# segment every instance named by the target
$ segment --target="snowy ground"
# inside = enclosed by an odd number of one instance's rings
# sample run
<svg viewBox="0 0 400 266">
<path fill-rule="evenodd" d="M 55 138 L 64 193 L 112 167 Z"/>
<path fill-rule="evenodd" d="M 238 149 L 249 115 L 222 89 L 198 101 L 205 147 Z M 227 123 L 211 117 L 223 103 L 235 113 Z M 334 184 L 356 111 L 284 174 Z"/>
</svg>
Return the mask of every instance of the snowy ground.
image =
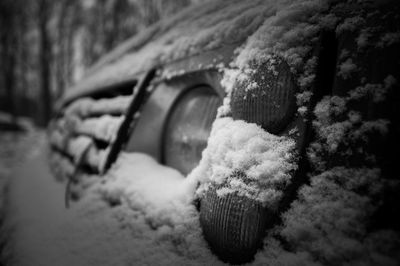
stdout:
<svg viewBox="0 0 400 266">
<path fill-rule="evenodd" d="M 34 128 L 30 120 L 23 118 L 18 118 L 18 126 L 21 130 L 16 131 L 4 130 L 0 131 L 0 222 L 1 226 L 0 231 L 0 252 L 1 256 L 0 263 L 5 263 L 10 254 L 7 245 L 9 229 L 5 224 L 6 216 L 6 209 L 8 209 L 8 202 L 9 198 L 7 196 L 9 189 L 10 179 L 13 171 L 23 165 L 25 161 L 35 153 L 40 143 L 44 141 L 44 132 Z M 11 117 L 7 114 L 0 112 L 0 122 L 6 127 L 10 126 Z"/>
<path fill-rule="evenodd" d="M 40 141 L 43 140 L 43 134 L 39 131 L 33 128 L 33 127 L 29 120 L 23 118 L 18 120 L 18 123 L 24 131 L 0 131 L 0 188 L 3 188 L 9 177 L 13 169 L 17 167 L 23 163 L 26 157 L 28 157 Z M 10 120 L 10 116 L 4 113 L 0 113 L 0 123 L 9 124 Z M 2 205 L 4 201 L 0 199 L 0 204 Z M 0 193 L 0 197 L 3 197 L 3 193 Z"/>
<path fill-rule="evenodd" d="M 101 194 L 92 193 L 69 210 L 65 210 L 63 197 L 66 186 L 54 181 L 49 173 L 43 150 L 29 160 L 25 166 L 17 170 L 15 178 L 22 180 L 14 183 L 13 190 L 14 198 L 13 217 L 21 222 L 14 236 L 14 252 L 13 256 L 15 265 L 144 265 L 188 264 L 201 264 L 203 254 L 198 249 L 186 250 L 185 243 L 178 243 L 186 238 L 188 242 L 201 242 L 198 226 L 189 231 L 185 228 L 184 222 L 181 226 L 175 223 L 175 227 L 168 224 L 158 225 L 156 220 L 152 219 L 151 214 L 144 214 L 139 202 L 138 208 L 124 204 L 112 207 L 100 198 L 95 198 Z M 164 214 L 179 220 L 174 214 Z M 193 222 L 189 221 L 188 226 L 193 226 Z M 113 192 L 118 193 L 117 186 Z M 191 256 L 197 259 L 191 261 Z"/>
<path fill-rule="evenodd" d="M 203 238 L 199 220 L 199 214 L 193 203 L 198 180 L 208 169 L 210 162 L 222 154 L 204 161 L 195 173 L 186 178 L 174 169 L 162 166 L 146 155 L 140 154 L 121 154 L 117 162 L 105 176 L 83 176 L 88 187 L 79 201 L 74 203 L 70 209 L 65 209 L 64 202 L 65 185 L 56 181 L 50 171 L 47 158 L 47 143 L 41 134 L 31 149 L 19 150 L 27 154 L 25 163 L 8 171 L 10 187 L 7 196 L 7 214 L 6 229 L 13 228 L 8 234 L 9 240 L 7 247 L 11 252 L 11 257 L 6 258 L 14 265 L 202 265 L 223 265 L 216 256 L 212 254 Z M 249 161 L 271 162 L 272 172 L 283 172 L 282 167 L 278 168 L 273 162 L 280 159 L 281 150 L 274 156 L 274 150 L 281 140 L 253 125 L 225 118 L 221 120 L 222 125 L 243 128 L 242 133 L 236 135 L 236 141 L 244 145 L 231 154 L 235 155 L 227 163 L 250 166 Z M 251 149 L 261 141 L 265 144 L 274 143 L 271 147 L 267 146 L 255 153 L 253 159 L 246 156 L 246 149 Z M 222 151 L 231 148 L 226 144 L 221 144 Z M 250 193 L 261 188 L 248 188 Z M 214 134 L 215 142 L 222 137 Z M 22 156 L 17 148 L 15 157 Z M 28 133 L 26 142 L 33 140 Z M 221 125 L 215 125 L 216 134 Z M 248 171 L 258 172 L 254 167 Z M 225 166 L 225 172 L 231 170 Z M 260 164 L 264 170 L 267 166 Z M 37 134 L 32 130 L 32 136 Z"/>
<path fill-rule="evenodd" d="M 77 203 L 67 210 L 64 205 L 65 184 L 57 182 L 50 172 L 48 162 L 48 149 L 44 133 L 30 129 L 25 135 L 18 135 L 5 133 L 1 133 L 1 175 L 3 186 L 7 183 L 6 199 L 1 200 L 7 203 L 1 214 L 7 214 L 6 221 L 2 226 L 2 237 L 6 236 L 8 242 L 2 252 L 3 261 L 12 265 L 170 265 L 174 264 L 193 265 L 220 264 L 215 256 L 211 254 L 202 238 L 196 209 L 189 201 L 191 196 L 187 194 L 192 184 L 183 182 L 183 177 L 175 170 L 163 167 L 145 155 L 123 155 L 108 177 L 108 183 L 103 182 L 97 175 L 97 184 Z M 113 206 L 108 203 L 114 201 L 124 201 Z M 142 199 L 142 201 L 130 202 L 131 198 Z"/>
<path fill-rule="evenodd" d="M 3 137 L 15 153 L 2 152 L 15 165 L 10 181 L 10 189 L 7 195 L 7 219 L 1 235 L 7 234 L 8 240 L 5 257 L 10 265 L 224 265 L 210 251 L 203 238 L 199 223 L 199 214 L 191 201 L 195 194 L 195 186 L 191 177 L 185 178 L 174 170 L 160 165 L 148 156 L 140 154 L 122 154 L 115 165 L 103 178 L 98 176 L 85 177 L 88 187 L 80 200 L 67 210 L 64 206 L 65 185 L 56 181 L 49 170 L 47 155 L 47 144 L 42 133 L 32 132 L 11 142 L 9 137 Z M 365 230 L 363 221 L 374 207 L 371 200 L 354 192 L 359 186 L 367 187 L 372 195 L 379 193 L 379 170 L 347 169 L 337 167 L 320 175 L 313 176 L 310 184 L 300 190 L 298 199 L 283 216 L 283 224 L 272 229 L 266 238 L 264 248 L 258 252 L 253 265 L 396 265 L 395 252 L 398 237 L 395 232 L 386 230 L 370 233 Z M 239 121 L 241 128 L 255 132 L 251 138 L 236 133 L 236 140 L 244 150 L 253 144 L 254 139 L 267 140 L 269 134 L 252 125 Z M 235 164 L 246 164 L 246 157 L 240 156 L 240 148 L 229 161 Z M 274 158 L 272 150 L 265 149 L 254 157 Z M 229 127 L 235 127 L 235 122 L 224 119 L 220 122 Z M 209 157 L 199 168 L 197 172 L 207 169 Z M 283 247 L 280 241 L 283 237 L 291 248 Z M 27 160 L 22 166 L 14 157 Z M 214 133 L 211 137 L 211 142 L 221 137 Z M 229 154 L 230 147 L 220 143 L 226 150 Z M 9 175 L 11 171 L 7 169 L 2 175 Z"/>
</svg>

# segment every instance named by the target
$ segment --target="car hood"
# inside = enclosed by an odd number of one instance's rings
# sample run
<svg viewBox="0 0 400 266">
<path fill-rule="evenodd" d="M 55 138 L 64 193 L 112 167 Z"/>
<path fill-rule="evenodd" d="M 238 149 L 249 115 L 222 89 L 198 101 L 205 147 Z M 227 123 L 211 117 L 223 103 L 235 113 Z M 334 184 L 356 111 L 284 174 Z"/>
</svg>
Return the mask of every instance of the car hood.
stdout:
<svg viewBox="0 0 400 266">
<path fill-rule="evenodd" d="M 129 39 L 98 61 L 92 68 L 87 71 L 86 76 L 67 91 L 65 98 L 72 99 L 82 94 L 86 95 L 97 90 L 102 89 L 135 80 L 142 73 L 148 69 L 157 66 L 163 66 L 208 53 L 212 53 L 211 59 L 206 64 L 202 63 L 200 67 L 208 67 L 232 61 L 235 49 L 242 45 L 265 23 L 267 19 L 283 12 L 295 3 L 299 5 L 298 1 L 289 0 L 269 1 L 235 1 L 218 0 L 191 6 L 176 16 L 164 19 L 137 35 Z M 325 3 L 316 5 L 316 1 L 312 1 L 314 6 L 313 10 L 320 9 Z M 306 3 L 300 3 L 301 6 L 306 6 Z M 187 64 L 184 69 L 187 70 Z"/>
</svg>

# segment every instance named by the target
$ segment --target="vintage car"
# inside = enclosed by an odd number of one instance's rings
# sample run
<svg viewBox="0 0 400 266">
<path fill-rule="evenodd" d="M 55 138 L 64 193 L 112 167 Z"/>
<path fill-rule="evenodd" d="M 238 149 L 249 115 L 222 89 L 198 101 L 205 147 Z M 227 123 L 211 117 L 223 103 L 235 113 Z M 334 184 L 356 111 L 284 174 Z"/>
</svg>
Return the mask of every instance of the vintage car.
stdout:
<svg viewBox="0 0 400 266">
<path fill-rule="evenodd" d="M 397 1 L 217 1 L 189 8 L 177 16 L 160 22 L 122 44 L 92 67 L 83 79 L 67 91 L 58 104 L 57 111 L 48 131 L 51 150 L 49 160 L 55 177 L 65 183 L 65 203 L 68 208 L 78 202 L 87 185 L 84 175 L 106 177 L 122 153 L 148 154 L 160 164 L 176 169 L 184 176 L 195 180 L 197 191 L 192 203 L 197 209 L 203 236 L 212 251 L 222 261 L 235 264 L 251 262 L 258 251 L 269 245 L 278 245 L 289 254 L 303 254 L 312 261 L 328 265 L 354 264 L 383 265 L 396 264 L 399 232 L 398 205 L 398 176 L 396 168 L 399 126 L 398 111 L 400 68 L 400 10 Z M 117 200 L 109 205 L 123 204 Z"/>
</svg>

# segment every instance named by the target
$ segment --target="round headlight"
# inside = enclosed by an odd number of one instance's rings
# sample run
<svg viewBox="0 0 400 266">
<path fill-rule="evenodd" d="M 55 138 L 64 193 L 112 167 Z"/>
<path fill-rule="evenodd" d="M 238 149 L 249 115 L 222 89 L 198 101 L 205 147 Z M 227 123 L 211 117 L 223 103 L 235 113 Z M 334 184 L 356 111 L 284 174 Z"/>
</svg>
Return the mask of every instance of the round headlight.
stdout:
<svg viewBox="0 0 400 266">
<path fill-rule="evenodd" d="M 254 256 L 257 249 L 262 246 L 262 241 L 264 236 L 270 213 L 258 202 L 237 194 L 230 194 L 224 197 L 218 197 L 216 191 L 217 187 L 212 185 L 203 198 L 201 202 L 200 213 L 200 221 L 205 239 L 208 241 L 212 251 L 216 253 L 223 261 L 235 264 L 240 264 L 250 261 Z"/>
<path fill-rule="evenodd" d="M 221 197 L 217 197 L 216 189 L 225 187 L 221 185 L 210 184 L 209 191 L 201 198 L 200 213 L 200 221 L 205 238 L 208 242 L 212 251 L 225 262 L 236 264 L 248 262 L 252 260 L 258 248 L 262 246 L 262 241 L 265 235 L 265 231 L 273 222 L 276 214 L 256 201 L 236 193 Z M 231 111 L 233 119 L 242 120 L 259 125 L 270 133 L 279 135 L 288 127 L 295 113 L 295 94 L 296 84 L 288 64 L 283 61 L 278 61 L 272 68 L 270 64 L 263 64 L 250 74 L 248 79 L 242 79 L 235 84 L 231 98 Z"/>
<path fill-rule="evenodd" d="M 217 109 L 222 103 L 221 99 L 218 95 L 212 88 L 206 86 L 202 86 L 191 89 L 186 92 L 176 101 L 167 121 L 165 129 L 163 149 L 163 157 L 165 164 L 178 170 L 185 175 L 189 173 L 193 168 L 197 166 L 201 158 L 202 152 L 206 146 L 211 129 L 212 124 L 216 117 Z"/>
</svg>

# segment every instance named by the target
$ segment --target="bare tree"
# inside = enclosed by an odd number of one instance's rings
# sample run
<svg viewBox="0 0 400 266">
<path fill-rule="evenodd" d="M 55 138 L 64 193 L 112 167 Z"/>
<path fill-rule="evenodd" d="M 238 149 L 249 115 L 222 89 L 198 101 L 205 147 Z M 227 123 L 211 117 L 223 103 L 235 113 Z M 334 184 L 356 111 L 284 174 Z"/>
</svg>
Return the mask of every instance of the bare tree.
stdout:
<svg viewBox="0 0 400 266">
<path fill-rule="evenodd" d="M 56 98 L 58 98 L 64 91 L 66 83 L 65 65 L 66 57 L 66 38 L 68 17 L 71 4 L 75 1 L 61 0 L 58 7 L 58 11 L 56 14 L 58 18 L 56 29 L 57 30 L 56 35 L 56 40 L 54 44 L 56 47 L 54 56 L 55 70 L 55 76 L 57 87 L 57 93 Z"/>
<path fill-rule="evenodd" d="M 17 52 L 16 46 L 17 44 L 17 21 L 18 5 L 17 1 L 7 0 L 2 0 L 0 3 L 0 40 L 2 49 L 1 50 L 2 73 L 3 77 L 3 85 L 5 89 L 7 98 L 6 108 L 11 114 L 13 123 L 16 124 L 17 118 L 17 112 L 15 104 L 15 89 Z"/>
<path fill-rule="evenodd" d="M 51 59 L 52 61 L 51 53 L 52 49 L 49 30 L 48 29 L 48 23 L 50 18 L 52 6 L 52 0 L 37 0 L 36 12 L 37 16 L 39 35 L 39 55 L 41 90 L 41 112 L 39 124 L 43 126 L 46 126 L 51 117 L 52 109 L 51 104 L 51 100 L 52 100 L 50 87 L 51 85 Z"/>
<path fill-rule="evenodd" d="M 149 25 L 164 17 L 176 12 L 195 0 L 95 0 L 91 1 L 81 0 L 35 0 L 31 1 L 15 0 L 0 0 L 0 72 L 1 108 L 10 112 L 16 121 L 17 114 L 27 114 L 33 117 L 39 125 L 45 126 L 51 117 L 53 100 L 58 99 L 76 78 L 80 77 L 84 70 L 113 48 Z"/>
</svg>

